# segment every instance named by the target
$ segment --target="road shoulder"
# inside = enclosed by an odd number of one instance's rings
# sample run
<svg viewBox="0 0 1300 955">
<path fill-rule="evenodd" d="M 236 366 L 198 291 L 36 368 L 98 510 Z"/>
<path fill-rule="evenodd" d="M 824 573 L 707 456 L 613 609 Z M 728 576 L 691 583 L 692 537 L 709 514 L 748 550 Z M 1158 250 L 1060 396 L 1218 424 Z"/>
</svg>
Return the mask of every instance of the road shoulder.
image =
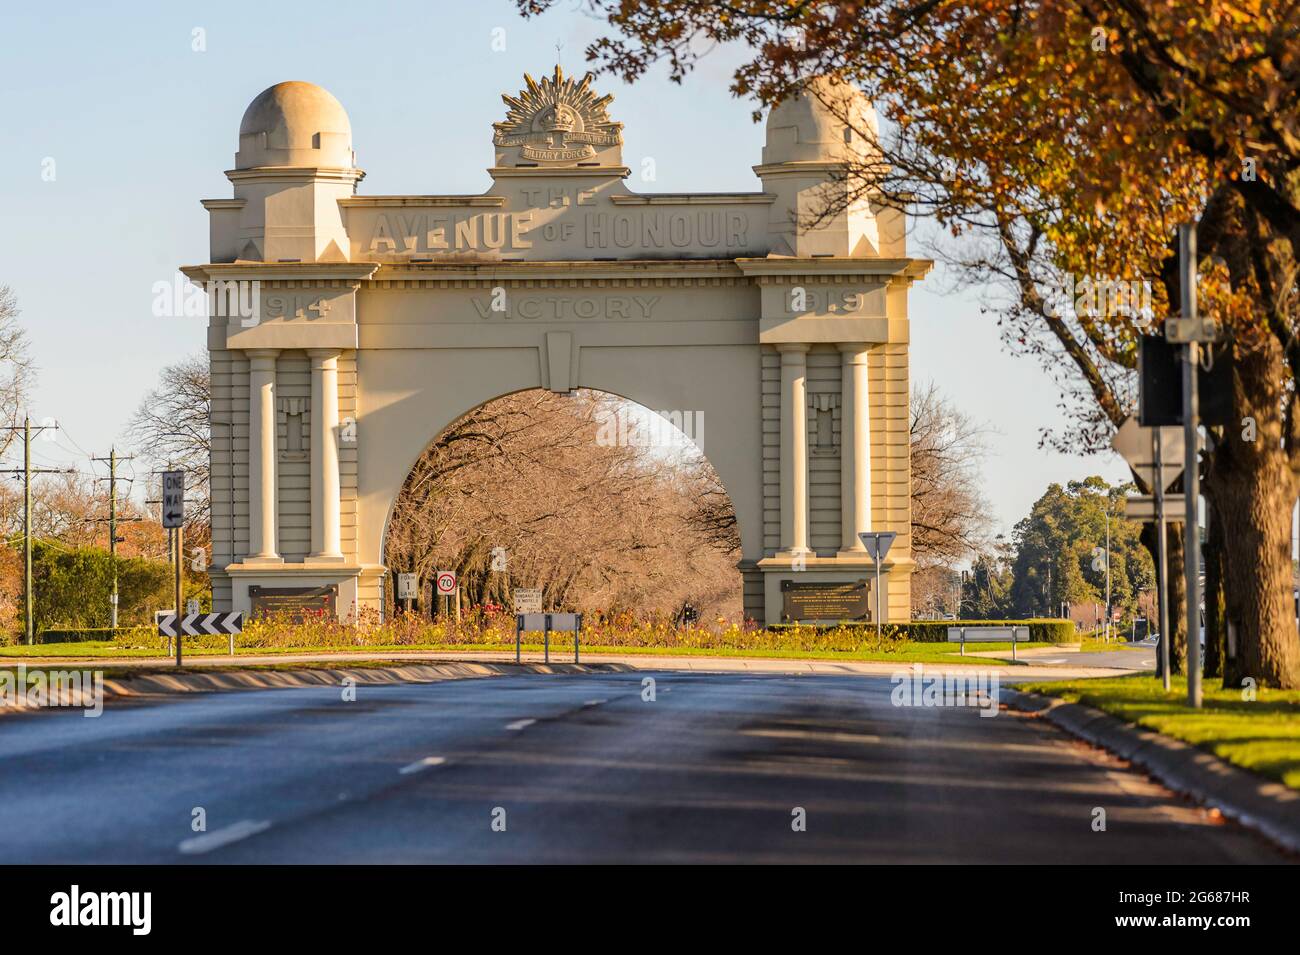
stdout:
<svg viewBox="0 0 1300 955">
<path fill-rule="evenodd" d="M 1300 792 L 1237 767 L 1190 744 L 1123 721 L 1090 706 L 1003 687 L 1000 691 L 1000 700 L 1013 708 L 1045 718 L 1065 731 L 1138 766 L 1170 788 L 1205 805 L 1219 809 L 1225 816 L 1259 832 L 1289 852 L 1300 853 Z"/>
</svg>

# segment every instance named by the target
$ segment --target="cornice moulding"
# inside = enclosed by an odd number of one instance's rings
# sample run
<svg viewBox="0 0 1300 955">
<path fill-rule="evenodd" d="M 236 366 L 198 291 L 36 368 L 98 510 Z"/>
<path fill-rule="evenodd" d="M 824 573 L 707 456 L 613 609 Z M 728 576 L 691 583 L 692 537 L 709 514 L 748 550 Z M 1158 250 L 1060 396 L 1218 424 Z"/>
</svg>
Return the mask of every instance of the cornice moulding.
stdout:
<svg viewBox="0 0 1300 955">
<path fill-rule="evenodd" d="M 697 205 L 772 204 L 778 199 L 773 193 L 670 193 L 624 194 L 610 196 L 610 201 L 615 205 Z"/>
<path fill-rule="evenodd" d="M 504 207 L 507 202 L 507 197 L 490 195 L 443 195 L 354 196 L 338 200 L 339 205 L 348 208 L 430 206 L 439 206 Z"/>
<path fill-rule="evenodd" d="M 364 171 L 358 168 L 324 167 L 252 167 L 254 168 L 226 170 L 225 175 L 231 182 L 244 181 L 263 181 L 281 179 L 322 179 L 346 182 L 359 182 L 366 175 Z"/>
<path fill-rule="evenodd" d="M 761 178 L 828 173 L 845 173 L 849 167 L 845 162 L 818 161 L 795 161 L 782 163 L 762 164 L 751 167 L 754 173 Z"/>
<path fill-rule="evenodd" d="M 735 260 L 737 267 L 747 276 L 776 279 L 785 277 L 806 275 L 837 276 L 884 275 L 918 279 L 928 273 L 933 266 L 933 260 L 914 258 L 877 258 L 828 256 L 824 257 L 772 257 L 759 258 L 739 258 Z"/>
<path fill-rule="evenodd" d="M 332 280 L 359 281 L 369 278 L 380 266 L 376 263 L 369 262 L 353 263 L 273 263 L 237 262 L 184 266 L 179 270 L 193 281 L 200 284 L 214 279 L 299 280 Z"/>
</svg>

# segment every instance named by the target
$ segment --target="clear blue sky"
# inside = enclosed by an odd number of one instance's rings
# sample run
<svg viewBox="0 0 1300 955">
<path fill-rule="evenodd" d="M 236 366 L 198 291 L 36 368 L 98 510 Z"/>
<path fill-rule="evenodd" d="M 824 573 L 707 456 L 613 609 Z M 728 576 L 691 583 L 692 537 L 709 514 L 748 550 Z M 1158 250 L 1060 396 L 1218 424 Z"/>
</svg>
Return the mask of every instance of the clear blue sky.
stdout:
<svg viewBox="0 0 1300 955">
<path fill-rule="evenodd" d="M 522 72 L 546 73 L 557 57 L 568 71 L 583 70 L 582 48 L 604 29 L 568 0 L 540 19 L 525 22 L 507 0 L 352 3 L 83 3 L 6 4 L 0 16 L 0 86 L 5 148 L 0 151 L 0 279 L 17 293 L 40 376 L 30 409 L 34 419 L 56 418 L 65 430 L 54 442 L 36 444 L 38 462 L 91 468 L 83 452 L 105 454 L 164 364 L 203 347 L 202 320 L 155 318 L 150 309 L 154 282 L 173 279 L 178 265 L 207 261 L 207 217 L 198 200 L 232 194 L 222 172 L 232 166 L 242 110 L 257 93 L 280 80 L 303 79 L 329 88 L 349 111 L 365 194 L 481 192 L 490 185 L 491 124 L 504 114 L 499 94 L 518 90 Z M 970 415 L 996 428 L 985 470 L 985 488 L 1003 528 L 1017 521 L 1049 483 L 1096 473 L 1119 479 L 1126 473 L 1117 457 L 1070 458 L 1037 449 L 1039 430 L 1058 423 L 1057 392 L 1032 361 L 1004 354 L 992 318 L 979 314 L 978 293 L 940 294 L 951 282 L 937 274 L 913 292 L 912 380 L 932 379 Z M 659 178 L 646 191 L 756 190 L 763 127 L 750 121 L 751 103 L 736 100 L 726 91 L 733 59 L 723 50 L 680 87 L 655 74 L 633 88 L 606 77 L 598 85 L 616 95 L 610 114 L 625 124 L 625 157 L 634 170 L 653 155 Z M 493 28 L 505 29 L 506 51 L 492 51 Z M 195 27 L 205 31 L 206 52 L 191 50 Z M 55 181 L 41 179 L 46 158 L 55 160 Z"/>
</svg>

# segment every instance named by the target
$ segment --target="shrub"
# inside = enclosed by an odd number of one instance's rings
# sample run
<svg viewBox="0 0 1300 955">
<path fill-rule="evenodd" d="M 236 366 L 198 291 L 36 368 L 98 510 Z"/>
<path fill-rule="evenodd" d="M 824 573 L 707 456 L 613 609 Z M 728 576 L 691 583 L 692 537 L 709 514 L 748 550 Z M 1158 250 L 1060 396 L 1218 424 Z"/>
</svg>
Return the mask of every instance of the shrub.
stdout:
<svg viewBox="0 0 1300 955">
<path fill-rule="evenodd" d="M 47 541 L 35 540 L 32 549 L 34 588 L 34 626 L 37 631 L 97 629 L 109 623 L 112 565 L 108 551 L 90 547 L 69 549 Z M 169 591 L 170 569 L 167 563 L 137 557 L 117 558 L 120 618 L 128 624 L 146 624 L 151 606 L 170 606 Z"/>
<path fill-rule="evenodd" d="M 584 612 L 582 643 L 588 646 L 639 648 L 683 648 L 703 650 L 755 650 L 805 652 L 835 652 L 888 651 L 901 648 L 907 640 L 945 642 L 951 621 L 918 621 L 903 625 L 886 625 L 878 636 L 874 625 L 850 624 L 823 626 L 792 624 L 766 628 L 735 624 L 718 629 L 676 626 L 669 617 L 635 618 L 631 615 Z M 245 621 L 243 633 L 236 637 L 236 647 L 248 649 L 270 648 L 455 647 L 470 645 L 511 649 L 515 640 L 515 618 L 509 613 L 472 608 L 458 622 L 399 613 L 382 622 L 374 611 L 365 611 L 357 624 L 334 621 L 323 614 L 302 616 L 287 614 Z M 1029 625 L 1031 640 L 1060 643 L 1075 639 L 1072 622 L 1056 620 L 1023 621 L 960 621 L 967 625 Z M 118 631 L 115 640 L 124 647 L 147 647 L 163 651 L 167 642 L 149 627 Z M 185 648 L 223 650 L 228 644 L 225 636 L 185 637 Z M 552 646 L 560 650 L 571 637 L 560 632 L 552 635 Z M 541 633 L 528 633 L 526 643 L 541 643 Z"/>
</svg>

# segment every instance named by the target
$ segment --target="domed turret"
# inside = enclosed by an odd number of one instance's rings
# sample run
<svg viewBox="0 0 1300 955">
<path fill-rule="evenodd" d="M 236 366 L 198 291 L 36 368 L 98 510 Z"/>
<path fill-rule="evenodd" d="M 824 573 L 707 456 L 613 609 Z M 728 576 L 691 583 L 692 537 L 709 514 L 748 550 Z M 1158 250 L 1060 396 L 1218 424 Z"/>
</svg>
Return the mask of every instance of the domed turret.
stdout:
<svg viewBox="0 0 1300 955">
<path fill-rule="evenodd" d="M 250 104 L 241 120 L 236 167 L 242 169 L 276 166 L 286 167 L 351 168 L 355 165 L 350 124 L 346 111 L 334 96 L 321 87 L 303 81 L 289 81 L 277 84 L 263 91 Z"/>
<path fill-rule="evenodd" d="M 761 165 L 754 168 L 767 192 L 775 197 L 769 220 L 771 254 L 802 256 L 887 256 L 904 254 L 903 221 L 898 211 L 875 201 L 868 178 L 881 170 L 877 114 L 868 99 L 855 85 L 831 76 L 814 79 L 775 107 L 768 116 Z"/>
<path fill-rule="evenodd" d="M 764 165 L 792 162 L 832 162 L 864 158 L 875 149 L 878 128 L 876 111 L 864 94 L 850 83 L 825 77 L 814 79 L 801 91 L 778 104 L 769 114 L 762 160 Z"/>
<path fill-rule="evenodd" d="M 248 106 L 241 121 L 236 166 L 225 173 L 234 186 L 234 199 L 211 202 L 211 261 L 312 262 L 347 262 L 351 250 L 339 201 L 351 197 L 364 172 L 356 167 L 349 118 L 337 99 L 321 87 L 301 81 L 287 81 L 264 90 Z"/>
</svg>

